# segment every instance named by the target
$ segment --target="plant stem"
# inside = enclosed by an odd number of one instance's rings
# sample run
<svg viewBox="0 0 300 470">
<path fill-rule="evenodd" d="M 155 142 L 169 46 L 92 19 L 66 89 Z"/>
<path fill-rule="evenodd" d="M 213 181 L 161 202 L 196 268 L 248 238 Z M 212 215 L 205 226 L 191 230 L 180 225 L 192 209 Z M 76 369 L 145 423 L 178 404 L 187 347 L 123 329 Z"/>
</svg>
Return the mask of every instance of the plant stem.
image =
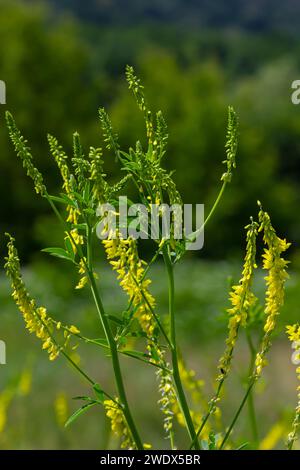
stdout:
<svg viewBox="0 0 300 470">
<path fill-rule="evenodd" d="M 249 417 L 253 436 L 254 444 L 256 448 L 259 439 L 258 437 L 258 433 L 256 417 L 255 410 L 253 395 L 253 390 L 251 390 L 249 394 L 248 405 Z M 247 340 L 248 343 L 251 356 L 248 377 L 249 375 L 250 378 L 253 373 L 253 369 L 254 367 L 256 354 L 255 350 L 249 330 L 247 328 L 246 332 Z"/>
<path fill-rule="evenodd" d="M 102 302 L 95 280 L 93 271 L 91 251 L 91 229 L 88 223 L 87 226 L 87 251 L 88 273 L 92 293 L 100 320 L 102 324 L 105 335 L 110 348 L 116 384 L 124 415 L 131 433 L 138 450 L 143 450 L 143 445 L 131 413 L 128 402 L 123 381 L 119 359 L 117 346 L 107 317 Z"/>
<path fill-rule="evenodd" d="M 239 416 L 248 398 L 255 383 L 256 379 L 252 378 L 250 383 L 245 394 L 241 403 L 225 435 L 219 448 L 219 450 L 222 450 Z"/>
<path fill-rule="evenodd" d="M 190 438 L 193 443 L 193 447 L 198 451 L 200 448 L 195 429 L 190 413 L 190 412 L 181 381 L 179 370 L 178 361 L 176 338 L 175 318 L 174 301 L 175 290 L 174 289 L 174 276 L 173 267 L 168 250 L 167 246 L 163 246 L 163 255 L 166 268 L 168 274 L 169 294 L 169 310 L 170 328 L 171 350 L 173 373 L 173 377 L 177 392 L 179 404 L 183 413 Z"/>
<path fill-rule="evenodd" d="M 220 201 L 221 200 L 227 184 L 228 183 L 224 181 L 216 199 L 208 215 L 204 221 L 202 225 L 199 229 L 195 231 L 191 240 L 193 243 L 204 229 L 206 225 L 212 217 Z"/>
</svg>

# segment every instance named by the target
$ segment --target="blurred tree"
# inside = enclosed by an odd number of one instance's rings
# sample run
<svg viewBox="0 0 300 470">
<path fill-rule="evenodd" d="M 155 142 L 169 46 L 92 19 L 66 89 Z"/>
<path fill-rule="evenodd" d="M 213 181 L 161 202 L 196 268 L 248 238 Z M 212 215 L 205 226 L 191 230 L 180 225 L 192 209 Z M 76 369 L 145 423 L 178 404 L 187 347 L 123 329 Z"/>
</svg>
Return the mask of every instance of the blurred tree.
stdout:
<svg viewBox="0 0 300 470">
<path fill-rule="evenodd" d="M 30 7 L 20 2 L 0 0 L 0 40 L 2 47 L 0 58 L 1 79 L 5 81 L 7 89 L 7 108 L 13 112 L 17 122 L 32 146 L 37 165 L 46 175 L 50 187 L 56 186 L 58 179 L 57 171 L 48 153 L 46 133 L 50 132 L 57 136 L 62 142 L 71 144 L 72 131 L 78 129 L 89 144 L 95 137 L 96 115 L 97 107 L 100 102 L 101 90 L 98 84 L 92 83 L 88 50 L 80 39 L 76 25 L 68 20 L 57 21 L 54 25 L 51 13 L 45 6 L 37 5 Z M 2 124 L 0 129 L 1 151 L 1 167 L 0 206 L 1 234 L 12 226 L 23 249 L 30 249 L 34 241 L 33 222 L 40 213 L 45 212 L 47 207 L 39 198 L 33 195 L 31 183 L 27 179 L 12 149 L 4 123 L 5 106 L 0 106 L 0 117 Z"/>
</svg>

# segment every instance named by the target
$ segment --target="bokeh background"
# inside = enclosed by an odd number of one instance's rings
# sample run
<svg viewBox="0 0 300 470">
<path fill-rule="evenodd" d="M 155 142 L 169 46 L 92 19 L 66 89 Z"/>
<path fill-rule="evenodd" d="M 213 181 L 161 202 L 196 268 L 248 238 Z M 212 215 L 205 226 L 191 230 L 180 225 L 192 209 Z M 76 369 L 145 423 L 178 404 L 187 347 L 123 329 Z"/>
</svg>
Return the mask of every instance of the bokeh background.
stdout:
<svg viewBox="0 0 300 470">
<path fill-rule="evenodd" d="M 5 254 L 5 230 L 14 233 L 24 266 L 24 274 L 33 294 L 58 318 L 73 322 L 91 336 L 101 335 L 89 294 L 75 292 L 76 275 L 64 263 L 53 262 L 39 252 L 44 246 L 58 246 L 61 242 L 60 229 L 44 201 L 37 197 L 11 147 L 4 121 L 5 108 L 12 111 L 20 128 L 29 140 L 38 166 L 46 176 L 48 188 L 53 192 L 59 188 L 59 176 L 48 151 L 46 135 L 50 131 L 70 152 L 72 131 L 79 130 L 84 146 L 100 146 L 102 141 L 97 115 L 98 106 L 106 106 L 123 147 L 127 148 L 143 137 L 143 121 L 124 80 L 125 64 L 134 65 L 145 86 L 148 100 L 154 110 L 162 109 L 169 125 L 169 150 L 164 165 L 176 170 L 174 176 L 185 202 L 212 204 L 220 186 L 228 103 L 236 107 L 240 120 L 240 138 L 236 173 L 219 209 L 206 231 L 204 248 L 177 268 L 177 302 L 179 339 L 188 363 L 205 382 L 204 389 L 209 398 L 212 393 L 217 361 L 222 351 L 226 332 L 226 309 L 230 282 L 238 280 L 242 261 L 244 244 L 244 227 L 257 210 L 256 202 L 259 198 L 271 215 L 278 233 L 294 243 L 289 253 L 291 277 L 287 287 L 287 298 L 270 358 L 270 365 L 256 391 L 260 438 L 270 437 L 265 446 L 282 447 L 296 401 L 296 382 L 290 347 L 284 333 L 284 325 L 299 318 L 300 256 L 299 246 L 300 107 L 291 103 L 291 83 L 300 77 L 300 4 L 295 0 L 252 0 L 229 0 L 225 2 L 186 0 L 78 0 L 32 1 L 0 0 L 0 77 L 7 85 L 7 106 L 0 105 L 0 248 L 2 259 Z M 100 448 L 106 446 L 109 437 L 102 412 L 91 411 L 66 431 L 63 427 L 64 418 L 78 406 L 70 397 L 83 394 L 85 387 L 61 361 L 50 365 L 35 339 L 28 336 L 9 294 L 9 284 L 2 272 L 0 279 L 0 338 L 7 343 L 7 366 L 0 366 L 0 448 Z M 162 448 L 168 444 L 164 441 L 159 410 L 155 411 L 156 391 L 154 374 L 139 366 L 139 380 L 130 391 L 139 422 L 146 423 L 147 440 Z M 242 394 L 248 361 L 246 344 L 241 340 L 232 378 L 229 382 L 222 410 L 225 423 L 232 415 L 236 401 Z M 99 266 L 101 286 L 106 304 L 112 315 L 124 310 L 125 298 L 117 290 L 114 277 L 102 261 Z M 81 352 L 83 365 L 111 388 L 109 361 L 92 348 Z M 162 266 L 158 265 L 153 271 L 154 289 L 162 314 L 167 308 L 166 282 Z M 120 168 L 108 152 L 105 156 L 105 170 L 112 182 L 118 178 Z M 240 434 L 251 439 L 246 409 L 239 426 Z M 130 361 L 124 361 L 129 384 L 134 383 L 137 375 Z M 262 273 L 257 278 L 258 293 L 262 296 Z"/>
</svg>

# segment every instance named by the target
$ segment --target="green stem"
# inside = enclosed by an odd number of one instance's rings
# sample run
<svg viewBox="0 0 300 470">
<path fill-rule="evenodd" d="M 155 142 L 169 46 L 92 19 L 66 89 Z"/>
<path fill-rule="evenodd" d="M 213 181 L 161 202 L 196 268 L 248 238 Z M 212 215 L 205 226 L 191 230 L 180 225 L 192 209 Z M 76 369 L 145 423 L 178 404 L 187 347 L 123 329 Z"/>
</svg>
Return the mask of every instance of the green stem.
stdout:
<svg viewBox="0 0 300 470">
<path fill-rule="evenodd" d="M 189 435 L 195 449 L 199 450 L 200 448 L 195 429 L 190 413 L 189 407 L 186 399 L 181 380 L 179 371 L 177 350 L 176 337 L 175 319 L 174 298 L 175 294 L 174 283 L 174 276 L 173 267 L 168 250 L 167 246 L 163 246 L 163 255 L 166 268 L 168 274 L 169 294 L 169 311 L 170 327 L 171 349 L 173 372 L 173 377 L 177 392 L 179 403 L 184 416 Z"/>
<path fill-rule="evenodd" d="M 102 324 L 105 335 L 110 348 L 111 355 L 115 378 L 116 385 L 122 406 L 124 415 L 131 433 L 138 450 L 143 450 L 143 445 L 131 413 L 128 402 L 125 390 L 119 359 L 117 346 L 106 315 L 100 295 L 98 291 L 93 272 L 91 250 L 91 229 L 88 223 L 87 225 L 87 251 L 88 273 L 92 293 L 100 320 Z"/>
<path fill-rule="evenodd" d="M 221 188 L 216 200 L 211 209 L 202 226 L 201 230 L 203 230 L 206 225 L 213 215 L 222 197 L 226 187 L 227 183 L 224 181 Z"/>
<path fill-rule="evenodd" d="M 200 234 L 204 229 L 206 225 L 212 217 L 216 209 L 219 204 L 220 200 L 221 200 L 226 187 L 227 183 L 224 181 L 216 199 L 208 215 L 204 221 L 201 227 L 195 232 L 194 233 L 192 238 L 190 241 L 194 242 Z"/>
<path fill-rule="evenodd" d="M 250 383 L 245 394 L 241 403 L 225 435 L 219 448 L 219 450 L 222 450 L 234 426 L 239 417 L 240 414 L 243 409 L 244 406 L 255 383 L 256 379 L 252 378 Z"/>
<path fill-rule="evenodd" d="M 251 390 L 249 394 L 248 405 L 249 418 L 251 426 L 253 437 L 253 439 L 255 447 L 256 447 L 259 439 L 258 434 L 257 424 L 253 394 L 253 390 Z M 248 375 L 250 378 L 253 373 L 253 370 L 255 362 L 256 353 L 252 340 L 249 330 L 247 328 L 246 332 L 247 340 L 251 356 L 250 360 L 249 371 Z"/>
</svg>

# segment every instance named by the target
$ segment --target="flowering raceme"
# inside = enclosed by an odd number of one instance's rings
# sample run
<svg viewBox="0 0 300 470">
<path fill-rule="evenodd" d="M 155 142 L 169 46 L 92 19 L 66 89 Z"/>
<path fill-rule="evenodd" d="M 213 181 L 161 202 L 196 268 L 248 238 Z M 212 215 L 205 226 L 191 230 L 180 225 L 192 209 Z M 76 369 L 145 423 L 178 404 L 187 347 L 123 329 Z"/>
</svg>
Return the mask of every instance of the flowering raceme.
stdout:
<svg viewBox="0 0 300 470">
<path fill-rule="evenodd" d="M 104 400 L 104 406 L 106 413 L 107 417 L 111 420 L 111 428 L 114 433 L 121 439 L 121 449 L 127 449 L 131 450 L 136 449 L 136 447 L 129 430 L 122 410 L 119 405 L 117 401 L 109 400 Z"/>
<path fill-rule="evenodd" d="M 162 411 L 164 415 L 164 427 L 167 435 L 170 435 L 173 425 L 173 408 L 176 401 L 176 396 L 173 384 L 172 378 L 166 369 L 168 369 L 168 365 L 164 358 L 164 354 L 159 345 L 157 339 L 157 329 L 153 312 L 155 305 L 155 299 L 149 291 L 149 287 L 151 280 L 145 278 L 145 272 L 142 261 L 139 257 L 137 250 L 137 241 L 130 237 L 126 239 L 120 236 L 102 241 L 106 251 L 107 257 L 114 270 L 118 273 L 118 278 L 123 289 L 128 295 L 134 309 L 134 316 L 138 321 L 143 331 L 147 336 L 147 348 L 152 362 L 160 366 L 157 373 L 159 381 L 159 391 L 161 395 L 159 402 Z"/>
<path fill-rule="evenodd" d="M 259 231 L 263 231 L 263 238 L 264 242 L 267 246 L 264 251 L 263 258 L 263 269 L 267 270 L 268 274 L 265 278 L 267 289 L 266 293 L 265 310 L 266 319 L 264 326 L 264 335 L 260 350 L 256 355 L 254 376 L 258 378 L 261 374 L 263 368 L 267 363 L 266 358 L 266 354 L 271 345 L 271 336 L 276 324 L 276 318 L 279 314 L 284 301 L 284 286 L 288 276 L 286 269 L 288 262 L 280 256 L 289 248 L 290 244 L 285 240 L 278 237 L 271 223 L 269 215 L 264 212 L 260 204 L 259 218 L 260 226 Z"/>
<path fill-rule="evenodd" d="M 55 340 L 52 333 L 55 325 L 58 330 L 60 329 L 60 323 L 55 322 L 52 318 L 48 316 L 47 312 L 45 307 L 37 307 L 35 300 L 31 298 L 22 279 L 20 271 L 20 264 L 17 251 L 14 245 L 14 239 L 9 235 L 8 250 L 8 254 L 5 266 L 6 272 L 11 281 L 11 285 L 13 290 L 12 295 L 21 313 L 22 313 L 25 324 L 30 333 L 34 333 L 42 342 L 42 349 L 47 351 L 49 355 L 49 359 L 52 361 L 56 359 L 62 349 Z M 69 329 L 65 327 L 65 341 L 64 346 L 66 346 L 69 340 L 71 334 L 78 334 L 79 330 L 72 325 Z"/>
<path fill-rule="evenodd" d="M 298 437 L 298 433 L 300 424 L 300 383 L 297 388 L 298 394 L 298 402 L 296 407 L 295 414 L 292 426 L 292 431 L 289 433 L 287 441 L 287 447 L 290 451 L 292 448 L 294 443 Z M 296 351 L 297 358 L 296 363 L 299 364 L 300 362 L 300 324 L 295 324 L 293 325 L 287 326 L 287 334 L 289 339 L 292 343 L 292 345 Z M 300 382 L 300 365 L 296 369 L 297 377 Z"/>
<path fill-rule="evenodd" d="M 234 347 L 237 339 L 239 327 L 240 325 L 245 326 L 247 319 L 247 314 L 251 306 L 256 302 L 256 298 L 250 290 L 253 278 L 254 271 L 257 267 L 255 259 L 256 253 L 256 241 L 258 226 L 256 222 L 253 221 L 246 227 L 247 231 L 246 240 L 247 240 L 245 260 L 241 279 L 238 285 L 233 286 L 230 295 L 230 299 L 232 306 L 228 310 L 229 318 L 229 322 L 228 326 L 229 332 L 226 342 L 227 347 L 224 354 L 220 360 L 219 367 L 221 373 L 218 379 L 223 380 L 227 375 L 229 371 Z"/>
</svg>

